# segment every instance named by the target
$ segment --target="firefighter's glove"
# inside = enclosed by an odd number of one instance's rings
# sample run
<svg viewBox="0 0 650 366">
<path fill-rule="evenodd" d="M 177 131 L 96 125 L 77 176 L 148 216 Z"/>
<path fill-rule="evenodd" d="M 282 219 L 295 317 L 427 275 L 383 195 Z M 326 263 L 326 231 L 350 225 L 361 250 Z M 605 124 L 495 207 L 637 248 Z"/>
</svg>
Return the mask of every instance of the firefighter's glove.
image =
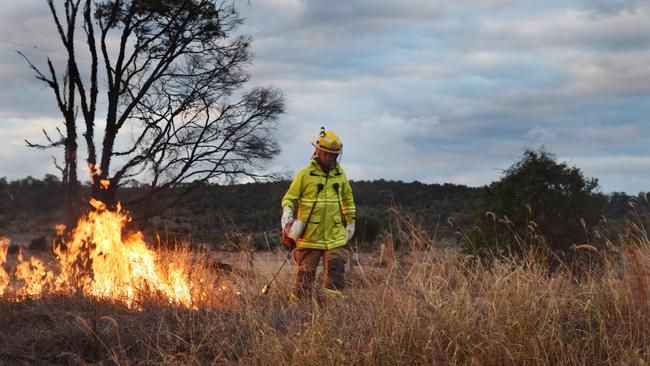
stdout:
<svg viewBox="0 0 650 366">
<path fill-rule="evenodd" d="M 296 244 L 295 240 L 290 237 L 290 233 L 292 225 L 288 224 L 283 230 L 281 236 L 281 244 L 283 248 L 289 251 L 295 249 L 296 245 Z"/>
<path fill-rule="evenodd" d="M 353 236 L 355 231 L 355 223 L 349 223 L 346 227 L 347 239 L 345 239 L 349 242 Z"/>
<path fill-rule="evenodd" d="M 283 211 L 281 219 L 281 227 L 283 231 L 285 230 L 286 226 L 294 221 L 293 213 L 290 207 L 289 208 L 288 206 L 283 208 Z"/>
</svg>

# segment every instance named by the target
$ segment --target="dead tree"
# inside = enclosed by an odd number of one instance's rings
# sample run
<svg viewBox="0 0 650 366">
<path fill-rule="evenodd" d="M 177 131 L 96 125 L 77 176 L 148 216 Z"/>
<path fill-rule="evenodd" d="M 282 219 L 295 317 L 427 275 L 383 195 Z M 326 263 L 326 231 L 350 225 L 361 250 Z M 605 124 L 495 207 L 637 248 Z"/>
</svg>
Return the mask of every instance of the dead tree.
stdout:
<svg viewBox="0 0 650 366">
<path fill-rule="evenodd" d="M 66 172 L 76 174 L 76 111 L 80 109 L 84 121 L 87 152 L 86 163 L 91 173 L 91 195 L 111 206 L 115 203 L 117 190 L 132 179 L 145 180 L 149 188 L 144 196 L 132 198 L 128 204 L 140 204 L 142 216 L 146 217 L 158 212 L 175 201 L 153 199 L 172 188 L 181 187 L 177 200 L 194 187 L 205 182 L 224 182 L 243 177 L 259 180 L 270 176 L 262 173 L 264 164 L 280 151 L 272 135 L 278 116 L 285 110 L 281 92 L 270 87 L 241 91 L 249 76 L 244 69 L 251 61 L 250 38 L 233 34 L 242 21 L 232 3 L 203 0 L 181 0 L 165 1 L 143 0 L 83 1 L 83 25 L 87 49 L 81 57 L 75 47 L 75 29 L 82 0 L 66 0 L 63 5 L 66 17 L 61 17 L 53 0 L 47 1 L 68 58 L 64 86 L 59 84 L 55 67 L 48 58 L 48 73 L 44 73 L 30 62 L 38 77 L 52 88 L 64 117 L 66 129 L 59 141 L 50 141 L 52 146 L 66 145 Z M 97 127 L 98 114 L 105 122 L 105 126 Z M 95 135 L 102 136 L 101 146 L 96 145 Z M 106 88 L 102 98 L 98 99 L 100 87 Z M 67 97 L 60 97 L 62 89 L 68 92 Z M 68 154 L 68 149 L 74 149 L 74 154 Z"/>
<path fill-rule="evenodd" d="M 64 146 L 64 165 L 60 166 L 55 159 L 55 165 L 60 171 L 62 175 L 62 181 L 65 192 L 64 212 L 67 226 L 71 227 L 76 220 L 79 207 L 78 195 L 79 191 L 79 182 L 77 174 L 77 158 L 78 152 L 75 99 L 78 75 L 75 60 L 75 43 L 74 45 L 76 22 L 80 0 L 75 1 L 66 1 L 64 5 L 65 15 L 65 20 L 63 24 L 57 15 L 52 1 L 47 2 L 54 17 L 58 33 L 67 55 L 67 63 L 64 76 L 59 81 L 52 59 L 47 58 L 48 72 L 43 72 L 32 63 L 21 53 L 36 74 L 36 78 L 42 81 L 52 89 L 58 107 L 62 115 L 64 128 L 57 128 L 58 139 L 51 138 L 47 131 L 43 130 L 47 142 L 43 144 L 33 143 L 26 140 L 27 145 L 34 148 L 43 149 Z"/>
</svg>

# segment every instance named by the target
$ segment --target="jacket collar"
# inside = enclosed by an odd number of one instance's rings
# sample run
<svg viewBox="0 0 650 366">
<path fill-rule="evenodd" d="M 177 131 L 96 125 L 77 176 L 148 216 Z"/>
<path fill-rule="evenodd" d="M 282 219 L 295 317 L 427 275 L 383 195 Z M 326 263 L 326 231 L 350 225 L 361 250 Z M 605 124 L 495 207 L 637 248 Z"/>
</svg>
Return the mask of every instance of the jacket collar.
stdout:
<svg viewBox="0 0 650 366">
<path fill-rule="evenodd" d="M 329 174 L 325 173 L 320 165 L 316 160 L 314 157 L 311 161 L 311 166 L 310 173 L 313 173 L 324 177 L 328 176 L 332 177 L 330 176 L 340 175 L 340 165 L 336 161 L 333 167 L 329 169 Z"/>
</svg>

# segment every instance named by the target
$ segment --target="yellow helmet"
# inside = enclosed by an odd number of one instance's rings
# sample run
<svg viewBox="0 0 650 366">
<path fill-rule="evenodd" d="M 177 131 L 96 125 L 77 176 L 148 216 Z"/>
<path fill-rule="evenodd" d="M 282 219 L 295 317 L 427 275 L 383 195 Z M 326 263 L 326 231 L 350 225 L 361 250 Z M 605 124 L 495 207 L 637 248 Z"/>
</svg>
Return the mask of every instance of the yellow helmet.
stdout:
<svg viewBox="0 0 650 366">
<path fill-rule="evenodd" d="M 341 153 L 342 149 L 342 144 L 339 137 L 331 130 L 325 131 L 325 127 L 321 127 L 321 130 L 318 138 L 314 145 L 316 146 L 316 148 L 330 153 L 337 154 Z"/>
</svg>

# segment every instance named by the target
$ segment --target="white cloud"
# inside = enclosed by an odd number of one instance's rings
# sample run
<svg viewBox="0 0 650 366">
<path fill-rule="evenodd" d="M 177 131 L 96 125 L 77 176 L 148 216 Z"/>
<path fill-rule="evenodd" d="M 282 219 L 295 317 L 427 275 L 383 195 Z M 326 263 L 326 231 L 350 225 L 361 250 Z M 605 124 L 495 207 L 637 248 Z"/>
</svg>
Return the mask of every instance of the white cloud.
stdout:
<svg viewBox="0 0 650 366">
<path fill-rule="evenodd" d="M 514 19 L 487 19 L 482 24 L 482 33 L 481 42 L 487 42 L 488 46 L 517 47 L 521 49 L 533 49 L 560 45 L 579 48 L 604 47 L 611 49 L 630 47 L 640 44 L 648 44 L 648 17 L 650 13 L 650 6 L 646 5 L 631 12 L 622 12 L 606 16 L 593 17 L 591 11 L 572 8 L 565 8 L 546 14 Z"/>
<path fill-rule="evenodd" d="M 646 156 L 617 155 L 611 156 L 586 156 L 576 157 L 565 160 L 575 162 L 575 165 L 587 171 L 597 171 L 602 174 L 606 172 L 610 174 L 614 173 L 619 174 L 632 174 L 641 171 L 646 171 L 650 170 L 650 154 Z"/>
<path fill-rule="evenodd" d="M 2 138 L 3 147 L 0 153 L 0 177 L 6 177 L 10 179 L 18 179 L 30 175 L 37 178 L 43 177 L 46 173 L 53 174 L 57 173 L 52 160 L 53 155 L 60 163 L 62 155 L 62 150 L 58 149 L 38 150 L 27 146 L 24 140 L 28 138 L 34 143 L 45 143 L 46 141 L 41 129 L 45 129 L 53 139 L 59 137 L 54 128 L 58 125 L 56 120 L 45 118 L 39 119 L 21 119 L 5 120 L 0 123 L 0 135 Z"/>
<path fill-rule="evenodd" d="M 572 156 L 587 175 L 599 177 L 604 189 L 634 191 L 650 180 L 650 172 L 643 157 L 648 150 L 644 137 L 650 133 L 650 3 L 633 0 L 586 0 L 538 2 L 511 0 L 470 0 L 461 2 L 414 0 L 402 2 L 362 0 L 325 2 L 310 0 L 264 0 L 241 4 L 246 22 L 241 32 L 253 34 L 254 63 L 250 69 L 253 85 L 274 85 L 285 93 L 288 113 L 282 117 L 277 135 L 283 150 L 270 168 L 296 170 L 306 164 L 313 150 L 310 144 L 322 125 L 339 133 L 345 144 L 343 163 L 351 179 L 395 179 L 480 185 L 488 183 L 519 158 L 524 147 L 544 145 L 561 156 Z M 15 148 L 3 150 L 3 160 L 20 161 L 25 152 L 23 138 L 40 139 L 40 121 L 60 118 L 50 92 L 37 82 L 23 61 L 12 50 L 17 47 L 29 52 L 34 61 L 42 66 L 47 56 L 58 57 L 58 40 L 45 3 L 34 1 L 0 3 L 0 33 L 4 42 L 0 44 L 0 124 L 21 119 L 23 126 L 0 129 L 4 141 L 16 141 Z M 23 172 L 41 177 L 36 171 L 52 164 L 47 154 L 22 165 Z M 21 165 L 0 167 L 19 173 Z"/>
<path fill-rule="evenodd" d="M 567 161 L 570 165 L 574 165 L 582 170 L 585 176 L 598 178 L 600 186 L 605 193 L 609 193 L 615 191 L 624 191 L 628 193 L 635 194 L 642 191 L 646 191 L 650 190 L 650 184 L 645 172 L 650 171 L 650 154 L 642 156 L 622 155 L 594 155 L 590 156 L 578 156 L 571 158 L 560 158 L 560 160 Z"/>
<path fill-rule="evenodd" d="M 536 145 L 543 145 L 551 141 L 556 138 L 557 134 L 549 129 L 542 127 L 535 127 L 529 131 L 526 136 L 533 140 Z"/>
<path fill-rule="evenodd" d="M 641 94 L 650 94 L 650 50 L 634 51 L 611 54 L 587 54 L 575 58 L 565 66 L 572 79 L 562 92 L 570 96 L 599 95 L 618 95 Z"/>
<path fill-rule="evenodd" d="M 449 182 L 456 184 L 471 186 L 475 187 L 487 185 L 492 182 L 499 180 L 502 174 L 501 170 L 493 169 L 482 169 L 484 170 L 471 171 L 463 173 L 464 174 L 455 175 L 450 178 L 447 177 Z"/>
</svg>

